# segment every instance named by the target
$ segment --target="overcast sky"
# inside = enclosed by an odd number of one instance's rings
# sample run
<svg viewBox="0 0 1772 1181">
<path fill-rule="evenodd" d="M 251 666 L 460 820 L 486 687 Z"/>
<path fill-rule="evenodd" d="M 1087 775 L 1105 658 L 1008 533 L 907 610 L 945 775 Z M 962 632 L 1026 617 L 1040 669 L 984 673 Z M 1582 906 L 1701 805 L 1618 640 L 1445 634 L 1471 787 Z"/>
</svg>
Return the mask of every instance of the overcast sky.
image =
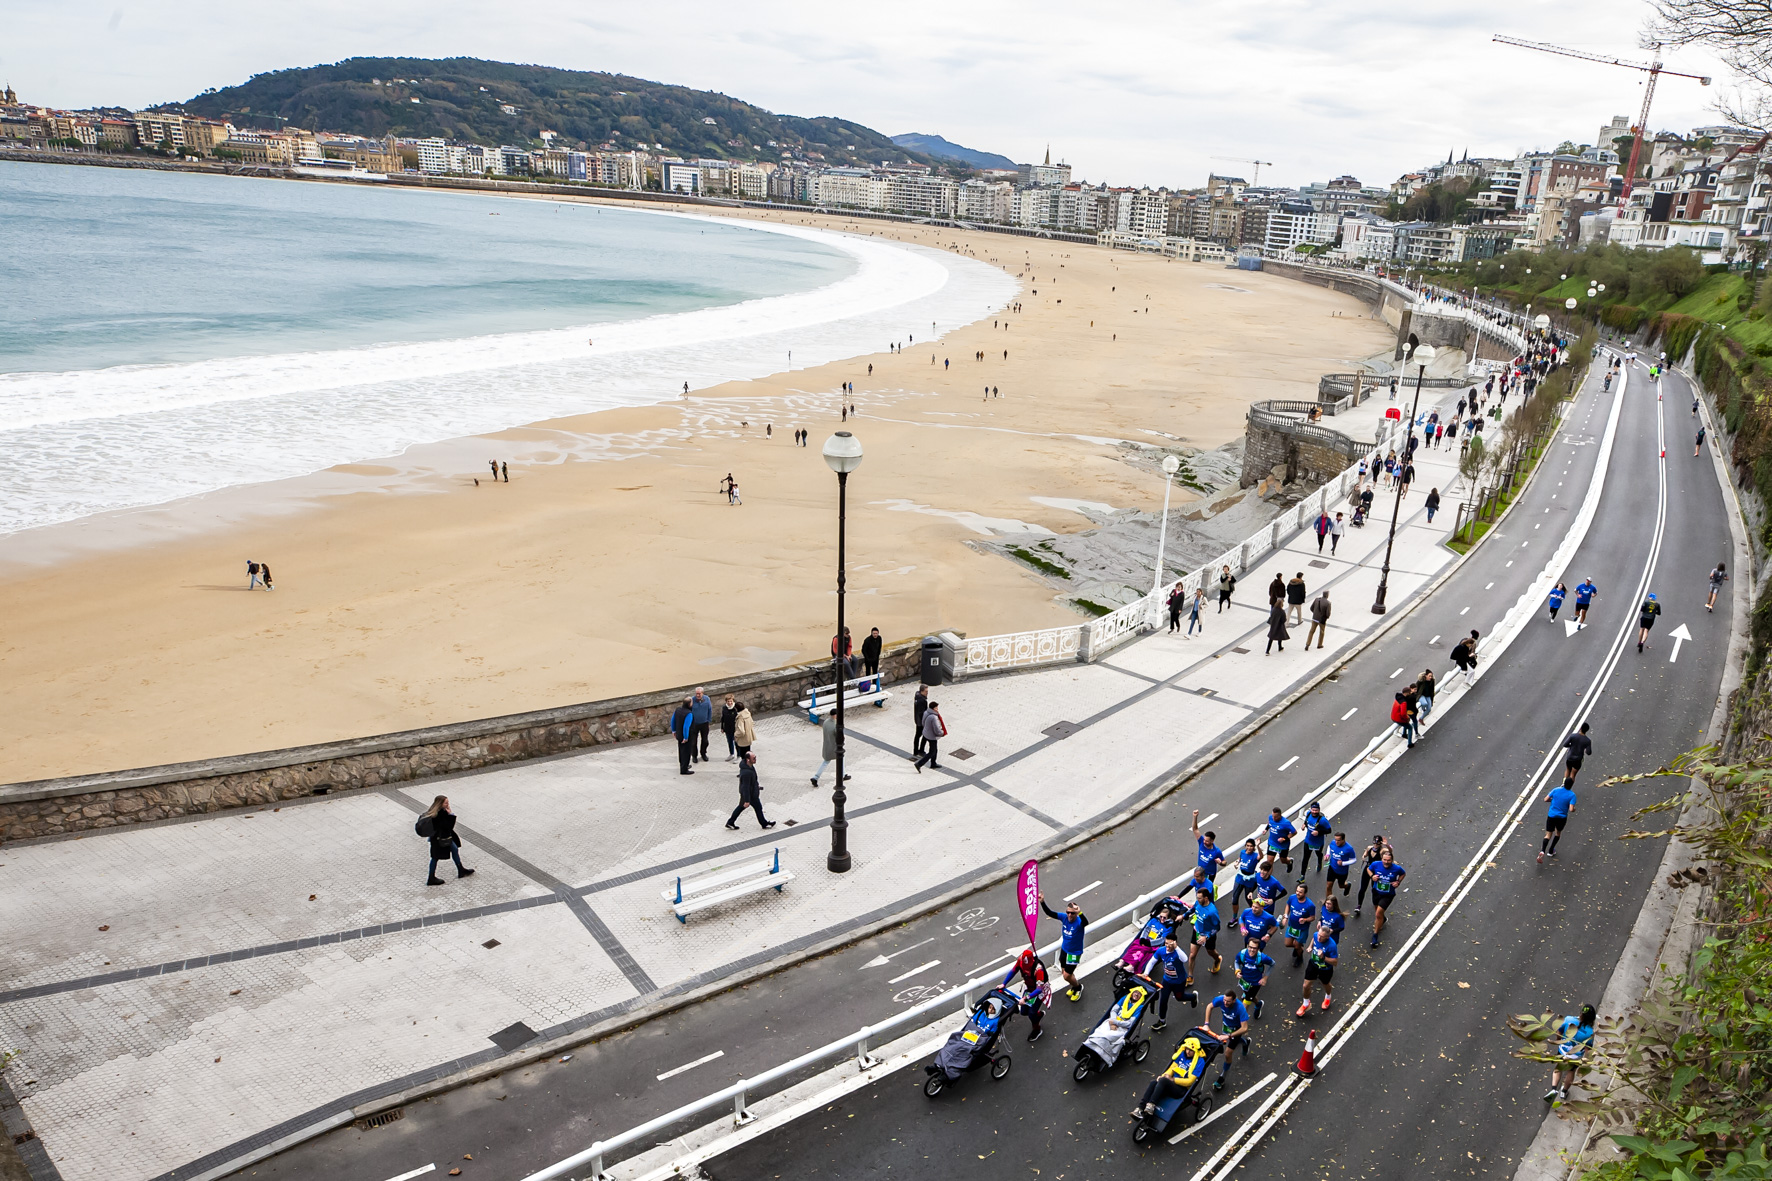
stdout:
<svg viewBox="0 0 1772 1181">
<path fill-rule="evenodd" d="M 470 56 L 621 73 L 721 92 L 785 114 L 845 116 L 890 134 L 919 131 L 1022 160 L 1039 160 L 1047 144 L 1089 181 L 1197 187 L 1211 170 L 1248 175 L 1251 167 L 1213 157 L 1257 157 L 1274 163 L 1261 177 L 1291 185 L 1348 173 L 1377 184 L 1456 151 L 1488 156 L 1590 139 L 1611 115 L 1634 117 L 1642 96 L 1639 73 L 1491 43 L 1494 32 L 1647 61 L 1638 43 L 1648 10 L 1642 0 L 1554 0 L 1501 5 L 1473 0 L 1265 0 L 1259 4 L 1156 3 L 1127 7 L 1027 0 L 1012 4 L 917 0 L 891 4 L 795 3 L 788 0 L 649 0 L 645 4 L 568 0 L 296 0 L 244 5 L 235 0 L 9 0 L 0 71 L 25 101 L 60 107 L 174 101 L 266 71 L 363 55 Z M 1650 123 L 1660 131 L 1720 121 L 1708 106 L 1718 91 L 1684 79 L 1663 78 Z M 1714 58 L 1688 49 L 1669 57 L 1668 68 L 1721 75 Z"/>
</svg>

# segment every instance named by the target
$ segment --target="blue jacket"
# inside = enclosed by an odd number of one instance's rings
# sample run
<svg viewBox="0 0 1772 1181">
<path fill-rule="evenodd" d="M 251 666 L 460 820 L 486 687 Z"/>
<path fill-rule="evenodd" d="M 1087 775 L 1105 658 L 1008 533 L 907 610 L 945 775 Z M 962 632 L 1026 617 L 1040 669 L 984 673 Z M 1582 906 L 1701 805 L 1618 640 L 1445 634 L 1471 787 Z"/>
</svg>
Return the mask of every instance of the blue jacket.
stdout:
<svg viewBox="0 0 1772 1181">
<path fill-rule="evenodd" d="M 712 714 L 712 702 L 711 698 L 704 696 L 697 702 L 693 701 L 692 710 L 693 722 L 698 725 L 706 725 L 711 722 Z"/>
</svg>

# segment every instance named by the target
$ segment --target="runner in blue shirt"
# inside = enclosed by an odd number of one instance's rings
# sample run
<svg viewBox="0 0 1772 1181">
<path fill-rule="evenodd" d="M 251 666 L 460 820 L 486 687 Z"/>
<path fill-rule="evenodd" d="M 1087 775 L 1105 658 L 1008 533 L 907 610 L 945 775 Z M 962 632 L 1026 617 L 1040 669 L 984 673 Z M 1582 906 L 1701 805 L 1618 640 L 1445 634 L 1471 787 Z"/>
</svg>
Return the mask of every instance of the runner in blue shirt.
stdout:
<svg viewBox="0 0 1772 1181">
<path fill-rule="evenodd" d="M 1243 949 L 1234 956 L 1234 965 L 1237 973 L 1243 1001 L 1254 1004 L 1253 1017 L 1259 1020 L 1265 1003 L 1257 998 L 1261 988 L 1265 985 L 1274 962 L 1272 958 L 1264 953 L 1259 939 L 1248 938 Z"/>
<path fill-rule="evenodd" d="M 1592 600 L 1597 594 L 1597 586 L 1588 578 L 1575 588 L 1576 602 L 1576 621 L 1579 629 L 1584 628 L 1587 620 L 1587 614 Z"/>
<path fill-rule="evenodd" d="M 1267 912 L 1261 899 L 1257 898 L 1239 915 L 1239 930 L 1245 939 L 1256 938 L 1264 950 L 1268 940 L 1276 925 L 1274 918 Z"/>
<path fill-rule="evenodd" d="M 1166 937 L 1163 947 L 1157 949 L 1147 967 L 1147 972 L 1140 976 L 1155 988 L 1158 999 L 1158 1019 L 1152 1027 L 1154 1032 L 1165 1028 L 1168 1003 L 1171 995 L 1178 996 L 1198 1007 L 1198 995 L 1189 988 L 1188 958 L 1179 948 L 1176 934 L 1172 933 Z"/>
<path fill-rule="evenodd" d="M 1374 906 L 1374 926 L 1371 947 L 1379 947 L 1380 935 L 1385 925 L 1387 909 L 1395 900 L 1398 885 L 1406 874 L 1405 868 L 1395 862 L 1393 850 L 1387 845 L 1382 852 L 1381 859 L 1367 866 L 1367 873 L 1372 883 Z"/>
<path fill-rule="evenodd" d="M 1336 832 L 1327 852 L 1326 883 L 1326 897 L 1331 895 L 1336 885 L 1340 885 L 1343 896 L 1347 895 L 1350 889 L 1347 877 L 1350 866 L 1358 857 L 1358 850 L 1346 841 L 1344 832 Z"/>
<path fill-rule="evenodd" d="M 1359 879 L 1359 888 L 1353 917 L 1360 917 L 1368 889 L 1373 880 L 1368 872 L 1371 865 L 1379 861 L 1384 850 L 1390 846 L 1387 840 L 1380 834 L 1376 834 L 1371 845 L 1362 854 L 1363 861 Z"/>
<path fill-rule="evenodd" d="M 1244 1059 L 1248 1056 L 1252 1043 L 1248 1036 L 1249 1015 L 1246 1009 L 1234 995 L 1227 991 L 1210 1000 L 1200 1026 L 1210 1032 L 1215 1010 L 1220 1018 L 1221 1032 L 1216 1035 L 1224 1046 L 1220 1073 L 1214 1084 L 1214 1091 L 1223 1089 L 1238 1045 L 1242 1046 Z"/>
<path fill-rule="evenodd" d="M 1269 860 L 1258 870 L 1254 893 L 1270 910 L 1276 912 L 1281 900 L 1287 893 L 1286 889 L 1272 874 L 1272 861 Z"/>
<path fill-rule="evenodd" d="M 1208 889 L 1200 889 L 1196 896 L 1196 903 L 1192 917 L 1192 930 L 1189 957 L 1190 981 L 1192 977 L 1194 959 L 1202 947 L 1213 959 L 1212 973 L 1217 974 L 1222 968 L 1222 957 L 1217 951 L 1217 937 L 1222 925 L 1221 919 Z"/>
<path fill-rule="evenodd" d="M 1559 581 L 1549 592 L 1548 603 L 1550 620 L 1554 622 L 1567 594 L 1567 589 L 1564 583 Z"/>
<path fill-rule="evenodd" d="M 1321 1009 L 1326 1012 L 1332 1005 L 1332 980 L 1338 956 L 1338 945 L 1327 926 L 1320 923 L 1308 947 L 1309 960 L 1305 970 L 1302 1002 L 1295 1015 L 1301 1018 L 1308 1016 L 1311 1005 L 1311 996 L 1314 982 L 1320 981 L 1325 989 Z"/>
<path fill-rule="evenodd" d="M 1078 904 L 1073 901 L 1067 902 L 1063 915 L 1052 910 L 1045 902 L 1042 893 L 1039 897 L 1040 907 L 1045 914 L 1059 922 L 1061 930 L 1061 944 L 1057 962 L 1063 977 L 1069 986 L 1066 997 L 1074 1003 L 1082 998 L 1084 987 L 1074 972 L 1080 963 L 1084 948 L 1086 930 L 1089 920 L 1082 913 Z"/>
<path fill-rule="evenodd" d="M 1185 897 L 1197 897 L 1200 892 L 1204 891 L 1210 900 L 1216 901 L 1216 888 L 1213 880 L 1200 866 L 1196 865 L 1192 872 L 1192 878 L 1184 884 L 1180 893 Z"/>
<path fill-rule="evenodd" d="M 1575 808 L 1577 797 L 1568 780 L 1552 790 L 1544 799 L 1548 806 L 1545 833 L 1536 862 L 1542 864 L 1546 856 L 1556 856 L 1556 846 L 1562 834 L 1568 818 Z"/>
<path fill-rule="evenodd" d="M 1293 867 L 1289 853 L 1291 838 L 1298 833 L 1297 827 L 1284 816 L 1282 809 L 1276 806 L 1272 809 L 1270 817 L 1266 822 L 1267 832 L 1267 848 L 1271 860 L 1276 860 L 1285 865 L 1289 872 Z"/>
<path fill-rule="evenodd" d="M 1568 1099 L 1568 1088 L 1575 1080 L 1576 1072 L 1593 1042 L 1597 1021 L 1597 1015 L 1593 1005 L 1583 1005 L 1579 1016 L 1565 1016 L 1558 1025 L 1558 1035 L 1562 1040 L 1556 1049 L 1560 1062 L 1553 1066 L 1552 1087 L 1543 1097 L 1545 1101 L 1558 1105 Z"/>
<path fill-rule="evenodd" d="M 1342 912 L 1337 899 L 1330 895 L 1325 898 L 1318 913 L 1318 921 L 1320 925 L 1328 927 L 1331 935 L 1338 942 L 1347 924 L 1347 918 Z"/>
<path fill-rule="evenodd" d="M 1312 801 L 1301 821 L 1304 849 L 1301 861 L 1300 875 L 1309 875 L 1312 853 L 1316 855 L 1319 867 L 1323 866 L 1326 840 L 1332 830 L 1332 822 L 1323 811 L 1320 802 Z"/>
<path fill-rule="evenodd" d="M 1293 950 L 1293 966 L 1297 967 L 1302 959 L 1306 942 L 1316 914 L 1316 905 L 1309 897 L 1309 886 L 1302 879 L 1297 885 L 1293 894 L 1287 898 L 1284 913 L 1284 925 L 1285 945 Z"/>
<path fill-rule="evenodd" d="M 1203 833 L 1199 826 L 1199 810 L 1193 810 L 1193 832 L 1198 844 L 1198 864 L 1210 879 L 1215 877 L 1220 867 L 1224 865 L 1227 859 L 1223 851 L 1215 845 L 1216 833 L 1209 831 Z"/>
<path fill-rule="evenodd" d="M 1238 862 L 1231 901 L 1233 913 L 1239 907 L 1245 892 L 1253 896 L 1257 878 L 1257 872 L 1262 859 L 1254 839 L 1250 838 L 1245 840 L 1242 850 L 1238 853 Z"/>
</svg>

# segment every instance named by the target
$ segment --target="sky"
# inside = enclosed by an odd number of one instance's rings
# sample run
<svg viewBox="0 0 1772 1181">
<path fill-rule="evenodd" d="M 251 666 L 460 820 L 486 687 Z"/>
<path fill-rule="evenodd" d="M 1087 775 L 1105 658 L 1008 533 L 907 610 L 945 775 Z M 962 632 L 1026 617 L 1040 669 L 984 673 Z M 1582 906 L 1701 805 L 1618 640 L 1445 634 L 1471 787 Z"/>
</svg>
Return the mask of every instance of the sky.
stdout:
<svg viewBox="0 0 1772 1181">
<path fill-rule="evenodd" d="M 1259 157 L 1262 182 L 1292 185 L 1348 174 L 1379 185 L 1455 152 L 1493 156 L 1590 140 L 1613 114 L 1635 119 L 1642 95 L 1639 73 L 1492 43 L 1496 33 L 1643 61 L 1644 0 L 1531 0 L 1503 6 L 1484 0 L 1265 0 L 1261 3 L 1164 2 L 1116 6 L 1022 0 L 1015 3 L 906 0 L 890 5 L 714 0 L 374 0 L 291 0 L 251 5 L 225 0 L 10 0 L 0 71 L 24 101 L 63 108 L 176 101 L 271 70 L 368 55 L 469 56 L 620 73 L 721 92 L 787 115 L 841 115 L 886 133 L 923 132 L 1024 161 L 1038 161 L 1047 148 L 1089 182 L 1197 188 L 1210 172 L 1250 176 Z M 1667 68 L 1717 76 L 1714 86 L 1663 76 L 1650 121 L 1653 129 L 1683 131 L 1722 120 L 1709 106 L 1729 80 L 1713 55 L 1685 48 L 1668 55 Z"/>
</svg>

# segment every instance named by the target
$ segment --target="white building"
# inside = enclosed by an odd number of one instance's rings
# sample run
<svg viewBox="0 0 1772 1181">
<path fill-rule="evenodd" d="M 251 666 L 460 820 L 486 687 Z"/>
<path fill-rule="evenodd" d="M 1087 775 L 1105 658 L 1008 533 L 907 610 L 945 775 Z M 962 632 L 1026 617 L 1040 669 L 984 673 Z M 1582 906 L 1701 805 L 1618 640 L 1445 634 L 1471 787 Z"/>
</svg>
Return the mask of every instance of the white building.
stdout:
<svg viewBox="0 0 1772 1181">
<path fill-rule="evenodd" d="M 921 175 L 896 174 L 890 177 L 887 183 L 886 209 L 927 217 L 950 218 L 955 214 L 957 187 L 953 181 Z"/>
<path fill-rule="evenodd" d="M 1324 227 L 1318 213 L 1308 202 L 1297 200 L 1285 200 L 1271 211 L 1268 218 L 1264 248 L 1278 252 L 1292 251 L 1298 245 L 1316 245 L 1333 239 L 1334 226 Z"/>
<path fill-rule="evenodd" d="M 1014 186 L 1006 182 L 992 182 L 974 178 L 958 185 L 956 216 L 963 220 L 975 222 L 1004 223 L 1011 221 L 1014 205 Z"/>
<path fill-rule="evenodd" d="M 660 162 L 660 178 L 662 191 L 675 192 L 692 195 L 700 194 L 703 190 L 703 174 L 699 167 L 681 160 L 667 159 Z"/>
<path fill-rule="evenodd" d="M 1373 214 L 1345 214 L 1340 221 L 1341 243 L 1337 251 L 1340 256 L 1352 260 L 1388 260 L 1393 257 L 1395 248 L 1394 222 Z"/>
<path fill-rule="evenodd" d="M 886 210 L 889 193 L 889 182 L 860 169 L 831 169 L 810 177 L 808 200 L 816 204 L 875 210 Z"/>
<path fill-rule="evenodd" d="M 438 137 L 416 140 L 420 171 L 433 176 L 465 172 L 465 146 L 450 143 Z"/>
</svg>

